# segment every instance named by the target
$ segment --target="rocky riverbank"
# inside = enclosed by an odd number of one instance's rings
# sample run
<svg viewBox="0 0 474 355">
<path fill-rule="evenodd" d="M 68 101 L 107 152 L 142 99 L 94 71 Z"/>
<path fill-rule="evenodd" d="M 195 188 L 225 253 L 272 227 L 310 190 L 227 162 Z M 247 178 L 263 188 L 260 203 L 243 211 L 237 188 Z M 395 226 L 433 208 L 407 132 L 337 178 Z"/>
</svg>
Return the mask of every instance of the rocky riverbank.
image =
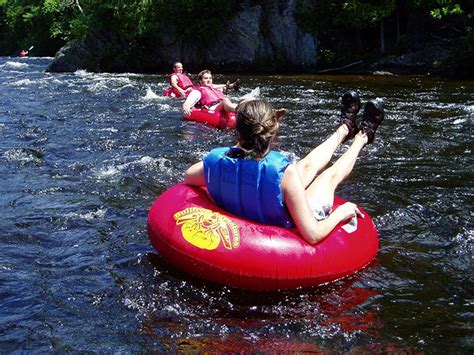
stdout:
<svg viewBox="0 0 474 355">
<path fill-rule="evenodd" d="M 206 67 L 218 72 L 291 73 L 353 73 L 366 74 L 375 72 L 389 74 L 432 74 L 465 77 L 472 77 L 472 70 L 467 60 L 451 65 L 450 59 L 455 51 L 452 44 L 441 41 L 433 41 L 415 49 L 408 49 L 403 53 L 396 55 L 375 56 L 368 60 L 356 60 L 341 67 L 333 68 L 322 68 L 317 64 L 318 50 L 318 41 L 314 34 L 302 32 L 295 19 L 296 0 L 287 1 L 267 1 L 262 4 L 245 6 L 239 10 L 212 42 L 202 43 L 195 41 L 191 42 L 180 37 L 171 26 L 166 33 L 157 34 L 147 49 L 139 53 L 130 50 L 127 41 L 115 34 L 103 31 L 91 34 L 83 41 L 74 40 L 68 43 L 57 52 L 54 60 L 47 70 L 51 72 L 71 72 L 82 69 L 94 72 L 138 72 L 145 73 L 168 72 L 175 61 L 182 61 L 190 72 L 197 72 Z"/>
<path fill-rule="evenodd" d="M 294 17 L 295 1 L 269 1 L 264 4 L 247 7 L 237 13 L 212 42 L 208 43 L 189 42 L 179 38 L 171 27 L 165 34 L 157 36 L 155 45 L 138 61 L 133 57 L 134 53 L 126 53 L 127 44 L 120 38 L 110 33 L 96 33 L 90 36 L 84 41 L 72 41 L 59 50 L 48 70 L 54 72 L 69 72 L 81 69 L 93 71 L 118 71 L 161 72 L 170 70 L 172 63 L 178 60 L 184 62 L 188 70 L 196 71 L 208 66 L 214 70 L 239 72 L 248 71 L 299 71 L 316 70 L 317 40 L 312 34 L 302 32 L 297 25 Z"/>
</svg>

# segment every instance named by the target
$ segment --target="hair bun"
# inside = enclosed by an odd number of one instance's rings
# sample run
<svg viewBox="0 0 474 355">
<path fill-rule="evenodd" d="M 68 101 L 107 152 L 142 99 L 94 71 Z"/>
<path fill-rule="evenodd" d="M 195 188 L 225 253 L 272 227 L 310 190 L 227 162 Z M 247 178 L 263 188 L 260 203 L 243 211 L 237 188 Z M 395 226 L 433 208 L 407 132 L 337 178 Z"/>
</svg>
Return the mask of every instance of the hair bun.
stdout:
<svg viewBox="0 0 474 355">
<path fill-rule="evenodd" d="M 278 115 L 282 116 L 287 110 L 281 110 L 275 111 L 269 103 L 263 100 L 251 100 L 239 103 L 237 114 L 237 120 L 236 129 L 239 135 L 238 140 L 241 147 L 248 152 L 253 152 L 258 159 L 263 157 L 268 150 L 270 144 L 275 138 L 279 125 L 279 119 Z"/>
</svg>

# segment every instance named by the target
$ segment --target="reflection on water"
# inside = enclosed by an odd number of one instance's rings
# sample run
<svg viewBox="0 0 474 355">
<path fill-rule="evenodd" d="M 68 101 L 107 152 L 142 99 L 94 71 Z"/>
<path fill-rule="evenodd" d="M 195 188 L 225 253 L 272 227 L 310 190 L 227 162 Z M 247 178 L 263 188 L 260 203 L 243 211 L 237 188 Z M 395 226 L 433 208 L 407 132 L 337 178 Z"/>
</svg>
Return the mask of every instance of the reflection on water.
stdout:
<svg viewBox="0 0 474 355">
<path fill-rule="evenodd" d="M 442 352 L 454 349 L 471 354 L 472 346 L 472 127 L 474 111 L 474 83 L 446 81 L 428 77 L 332 76 L 241 76 L 245 88 L 237 95 L 256 94 L 289 111 L 282 124 L 279 148 L 296 160 L 334 131 L 340 94 L 351 87 L 360 90 L 363 101 L 380 96 L 386 101 L 386 119 L 373 144 L 364 150 L 351 176 L 337 194 L 360 205 L 372 215 L 381 235 L 378 259 L 357 275 L 330 285 L 310 289 L 259 294 L 240 291 L 205 283 L 171 269 L 152 249 L 146 233 L 146 215 L 157 195 L 181 180 L 183 171 L 213 147 L 233 143 L 233 131 L 222 131 L 180 120 L 179 101 L 159 95 L 166 86 L 165 75 L 69 73 L 53 74 L 43 72 L 52 58 L 0 58 L 0 132 L 2 136 L 0 155 L 0 176 L 2 183 L 0 233 L 0 348 L 6 352 L 49 351 L 135 351 L 354 352 Z M 217 76 L 216 82 L 236 78 Z"/>
</svg>

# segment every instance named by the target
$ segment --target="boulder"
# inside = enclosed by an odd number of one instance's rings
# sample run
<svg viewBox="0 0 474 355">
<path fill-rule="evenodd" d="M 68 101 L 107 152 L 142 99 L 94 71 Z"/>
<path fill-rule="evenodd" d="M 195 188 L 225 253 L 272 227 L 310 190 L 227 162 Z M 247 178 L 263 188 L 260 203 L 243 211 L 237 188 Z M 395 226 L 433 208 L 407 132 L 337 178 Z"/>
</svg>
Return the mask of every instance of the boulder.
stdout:
<svg viewBox="0 0 474 355">
<path fill-rule="evenodd" d="M 311 34 L 301 32 L 294 19 L 294 1 L 286 1 L 283 8 L 279 1 L 268 1 L 264 7 L 257 5 L 246 9 L 237 14 L 227 26 L 225 30 L 207 50 L 206 62 L 215 64 L 223 69 L 230 68 L 244 70 L 249 68 L 261 71 L 272 70 L 294 71 L 300 69 L 315 68 L 317 55 L 316 50 L 316 40 Z"/>
<path fill-rule="evenodd" d="M 224 30 L 210 43 L 204 44 L 179 39 L 172 27 L 166 33 L 158 34 L 151 50 L 138 59 L 136 53 L 126 52 L 127 45 L 123 43 L 112 34 L 92 34 L 84 42 L 74 41 L 61 48 L 47 70 L 54 72 L 74 71 L 80 69 L 92 71 L 170 71 L 171 64 L 178 60 L 182 61 L 189 70 L 197 71 L 206 67 L 214 70 L 240 72 L 249 70 L 258 71 L 289 71 L 310 70 L 316 68 L 316 40 L 312 35 L 301 31 L 294 18 L 295 0 L 267 0 L 261 5 L 254 5 L 250 1 L 227 23 L 223 25 Z"/>
<path fill-rule="evenodd" d="M 57 52 L 53 61 L 47 69 L 47 71 L 54 72 L 73 72 L 80 69 L 84 68 L 85 64 L 84 61 L 85 53 L 87 54 L 87 49 L 82 45 L 80 41 L 75 40 L 69 42 L 64 46 Z"/>
<path fill-rule="evenodd" d="M 415 73 L 423 74 L 432 72 L 437 70 L 441 62 L 447 58 L 450 52 L 448 48 L 437 45 L 433 45 L 422 49 L 416 50 L 397 56 L 389 56 L 377 61 L 371 65 L 371 69 L 376 70 L 384 70 L 393 72 L 399 74 L 417 74 Z"/>
</svg>

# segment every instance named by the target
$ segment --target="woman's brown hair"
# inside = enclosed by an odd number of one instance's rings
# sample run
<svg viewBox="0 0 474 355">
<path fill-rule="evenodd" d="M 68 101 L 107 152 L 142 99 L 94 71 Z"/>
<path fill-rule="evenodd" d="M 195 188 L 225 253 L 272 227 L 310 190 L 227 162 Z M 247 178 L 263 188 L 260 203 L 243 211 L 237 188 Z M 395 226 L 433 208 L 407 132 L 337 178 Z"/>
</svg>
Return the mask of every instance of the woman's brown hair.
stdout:
<svg viewBox="0 0 474 355">
<path fill-rule="evenodd" d="M 239 103 L 237 110 L 237 115 L 236 128 L 238 135 L 238 141 L 240 146 L 244 152 L 258 160 L 264 157 L 271 143 L 275 141 L 279 125 L 279 120 L 287 110 L 281 110 L 275 111 L 271 104 L 263 100 L 250 100 Z"/>
</svg>

